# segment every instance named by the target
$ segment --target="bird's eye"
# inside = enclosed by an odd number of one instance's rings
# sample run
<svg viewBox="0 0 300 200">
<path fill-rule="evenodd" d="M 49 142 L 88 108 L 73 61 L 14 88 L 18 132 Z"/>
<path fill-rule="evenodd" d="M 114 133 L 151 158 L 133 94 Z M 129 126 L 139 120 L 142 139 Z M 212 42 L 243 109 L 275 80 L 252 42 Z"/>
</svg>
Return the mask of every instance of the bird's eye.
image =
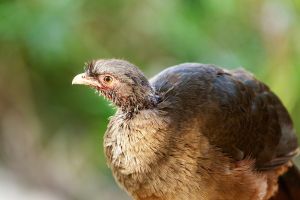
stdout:
<svg viewBox="0 0 300 200">
<path fill-rule="evenodd" d="M 114 79 L 110 76 L 105 76 L 103 79 L 105 83 L 109 83 L 108 84 L 112 82 L 113 80 Z"/>
</svg>

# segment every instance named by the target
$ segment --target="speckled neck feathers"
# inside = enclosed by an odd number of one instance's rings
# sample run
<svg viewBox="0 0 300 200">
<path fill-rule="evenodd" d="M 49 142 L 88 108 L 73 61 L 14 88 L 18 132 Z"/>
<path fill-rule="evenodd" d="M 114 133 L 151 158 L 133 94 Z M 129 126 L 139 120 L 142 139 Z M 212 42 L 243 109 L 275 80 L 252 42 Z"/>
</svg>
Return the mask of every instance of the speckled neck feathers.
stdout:
<svg viewBox="0 0 300 200">
<path fill-rule="evenodd" d="M 115 90 L 98 90 L 100 94 L 110 101 L 124 112 L 128 113 L 128 116 L 139 111 L 143 109 L 149 109 L 155 107 L 158 102 L 159 97 L 154 94 L 154 91 L 146 77 L 143 74 L 137 67 L 130 63 L 126 61 L 114 59 L 104 60 L 92 61 L 86 64 L 85 71 L 88 76 L 96 76 L 104 73 L 108 73 L 114 76 L 123 86 Z"/>
</svg>

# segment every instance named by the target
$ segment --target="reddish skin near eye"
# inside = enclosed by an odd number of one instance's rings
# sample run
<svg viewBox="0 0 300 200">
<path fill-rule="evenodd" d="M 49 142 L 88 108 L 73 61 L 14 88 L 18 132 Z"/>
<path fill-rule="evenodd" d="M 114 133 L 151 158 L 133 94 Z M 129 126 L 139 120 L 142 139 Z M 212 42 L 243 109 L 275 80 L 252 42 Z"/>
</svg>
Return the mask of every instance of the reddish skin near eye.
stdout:
<svg viewBox="0 0 300 200">
<path fill-rule="evenodd" d="M 194 63 L 185 63 L 167 68 L 149 80 L 143 74 L 136 66 L 124 60 L 110 59 L 89 62 L 84 73 L 76 76 L 71 83 L 87 85 L 97 90 L 117 107 L 117 112 L 110 120 L 104 138 L 104 146 L 107 162 L 116 180 L 125 191 L 135 200 L 270 200 L 300 200 L 300 175 L 299 171 L 292 161 L 293 157 L 297 156 L 299 151 L 296 135 L 291 118 L 278 97 L 263 83 L 259 81 L 251 74 L 241 69 L 228 71 L 213 65 Z M 104 84 L 95 77 L 109 75 L 114 79 L 108 86 Z"/>
</svg>

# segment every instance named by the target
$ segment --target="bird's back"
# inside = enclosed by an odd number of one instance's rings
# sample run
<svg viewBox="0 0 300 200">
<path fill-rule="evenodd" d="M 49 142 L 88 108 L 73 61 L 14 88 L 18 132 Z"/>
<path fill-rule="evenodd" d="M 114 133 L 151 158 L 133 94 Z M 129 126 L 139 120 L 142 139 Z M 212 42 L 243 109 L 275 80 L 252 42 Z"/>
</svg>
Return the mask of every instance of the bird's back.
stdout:
<svg viewBox="0 0 300 200">
<path fill-rule="evenodd" d="M 296 137 L 292 122 L 287 111 L 278 98 L 266 85 L 256 79 L 249 73 L 242 70 L 226 71 L 213 65 L 207 65 L 195 63 L 187 63 L 171 67 L 163 71 L 150 80 L 152 86 L 161 98 L 161 109 L 167 110 L 174 119 L 181 123 L 188 123 L 193 119 L 197 119 L 200 123 L 199 131 L 206 136 L 211 144 L 219 148 L 225 153 L 237 160 L 241 160 L 245 158 L 252 158 L 256 160 L 256 167 L 260 170 L 268 170 L 287 163 L 292 157 L 296 155 L 298 146 Z"/>
</svg>

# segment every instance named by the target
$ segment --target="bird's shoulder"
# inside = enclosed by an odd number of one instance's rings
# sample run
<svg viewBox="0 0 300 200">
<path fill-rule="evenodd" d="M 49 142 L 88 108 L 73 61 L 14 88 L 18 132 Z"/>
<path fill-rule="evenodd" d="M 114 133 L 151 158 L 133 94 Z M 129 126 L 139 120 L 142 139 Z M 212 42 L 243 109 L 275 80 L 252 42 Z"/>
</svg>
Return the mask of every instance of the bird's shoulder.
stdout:
<svg viewBox="0 0 300 200">
<path fill-rule="evenodd" d="M 201 81 L 206 80 L 212 78 L 215 74 L 224 72 L 225 71 L 219 68 L 214 65 L 197 63 L 183 63 L 181 64 L 169 67 L 159 73 L 150 79 L 150 84 L 154 87 L 156 91 L 163 92 L 170 89 L 170 88 L 174 88 L 181 89 L 179 88 L 181 85 L 188 84 L 188 81 L 189 82 L 193 84 L 197 82 L 197 81 Z"/>
</svg>

